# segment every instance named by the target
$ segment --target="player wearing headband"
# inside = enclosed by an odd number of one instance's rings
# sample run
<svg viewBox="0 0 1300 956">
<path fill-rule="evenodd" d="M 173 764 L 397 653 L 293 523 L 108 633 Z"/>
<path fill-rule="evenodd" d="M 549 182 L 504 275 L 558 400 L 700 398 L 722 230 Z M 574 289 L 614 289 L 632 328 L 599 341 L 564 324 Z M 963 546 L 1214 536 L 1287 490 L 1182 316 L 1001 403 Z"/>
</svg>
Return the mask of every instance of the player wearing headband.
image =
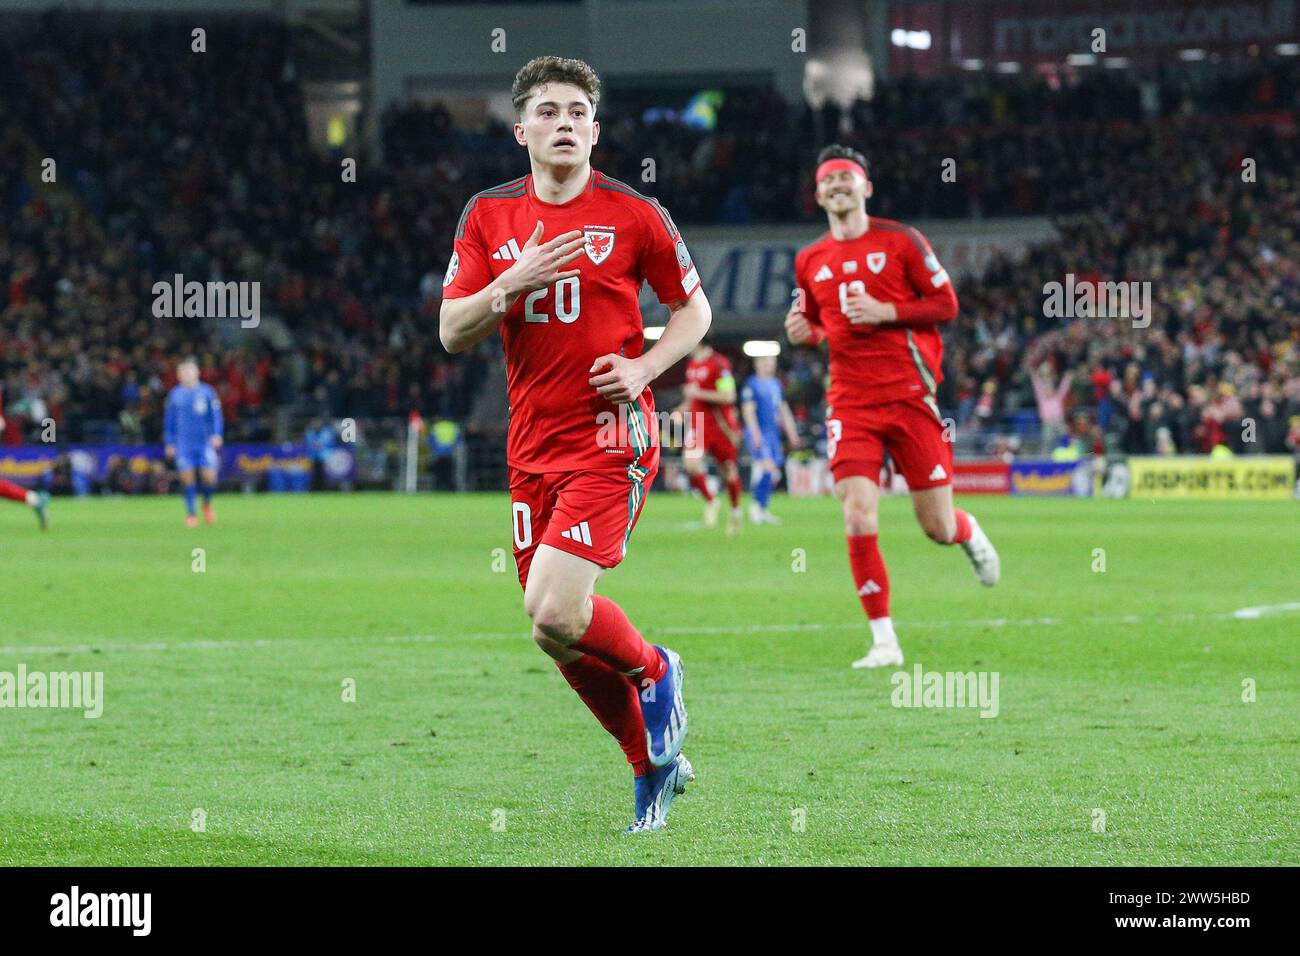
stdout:
<svg viewBox="0 0 1300 956">
<path fill-rule="evenodd" d="M 796 293 L 784 326 L 791 343 L 801 346 L 829 342 L 831 380 L 826 409 L 827 453 L 843 513 L 854 584 L 869 620 L 873 644 L 866 656 L 853 663 L 854 668 L 902 665 L 904 659 L 890 619 L 888 574 L 878 544 L 879 479 L 886 451 L 908 484 L 917 520 L 926 534 L 938 544 L 962 546 L 982 584 L 993 586 L 1000 576 L 999 556 L 973 516 L 953 506 L 951 482 L 954 455 L 934 394 L 940 382 L 943 348 L 938 326 L 956 317 L 959 304 L 947 274 L 921 232 L 898 222 L 867 215 L 866 204 L 873 192 L 863 155 L 843 146 L 829 146 L 820 153 L 816 177 L 816 201 L 827 213 L 829 232 L 799 252 L 795 261 Z"/>
</svg>

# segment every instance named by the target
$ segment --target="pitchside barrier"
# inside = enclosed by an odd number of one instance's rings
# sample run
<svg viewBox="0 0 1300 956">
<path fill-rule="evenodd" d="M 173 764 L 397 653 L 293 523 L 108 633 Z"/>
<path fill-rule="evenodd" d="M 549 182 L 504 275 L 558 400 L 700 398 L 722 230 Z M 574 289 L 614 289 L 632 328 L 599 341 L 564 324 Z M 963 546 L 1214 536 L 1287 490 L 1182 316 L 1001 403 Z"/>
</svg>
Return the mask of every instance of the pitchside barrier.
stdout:
<svg viewBox="0 0 1300 956">
<path fill-rule="evenodd" d="M 151 491 L 152 479 L 168 472 L 163 445 L 32 445 L 0 449 L 0 477 L 30 487 L 59 487 L 77 495 L 92 494 L 111 482 L 114 472 L 120 472 L 119 481 L 133 486 L 136 491 Z M 220 482 L 284 491 L 307 490 L 312 481 L 313 462 L 306 445 L 297 443 L 266 444 L 232 443 L 220 449 Z M 323 462 L 323 480 L 330 486 L 349 486 L 356 476 L 356 456 L 350 447 L 336 447 L 328 452 Z"/>
<path fill-rule="evenodd" d="M 1205 456 L 1138 456 L 1086 457 L 1072 462 L 1043 459 L 1018 459 L 1008 462 L 996 459 L 958 460 L 954 463 L 953 485 L 955 493 L 1028 496 L 1178 498 L 1254 500 L 1272 500 L 1298 498 L 1296 459 L 1288 456 L 1251 455 L 1228 458 Z M 790 459 L 786 463 L 787 490 L 795 497 L 833 494 L 833 480 L 826 459 Z M 907 484 L 888 464 L 882 470 L 878 483 L 890 493 L 907 493 Z"/>
<path fill-rule="evenodd" d="M 1209 456 L 1149 457 L 1131 457 L 1126 460 L 1130 477 L 1130 496 L 1143 498 L 1190 498 L 1275 500 L 1296 497 L 1296 460 L 1288 455 L 1262 456 L 1251 455 L 1228 458 L 1218 458 Z"/>
<path fill-rule="evenodd" d="M 953 486 L 956 494 L 1078 497 L 1276 500 L 1298 497 L 1296 459 L 1283 455 L 1249 455 L 1224 458 L 1209 456 L 1135 456 L 1089 457 L 1067 462 L 1043 459 L 959 459 L 954 463 Z M 0 448 L 0 477 L 30 487 L 41 487 L 81 495 L 113 490 L 112 473 L 132 479 L 130 491 L 158 491 L 156 478 L 168 476 L 162 445 L 79 445 L 69 446 L 35 445 Z M 329 489 L 374 485 L 360 478 L 366 447 L 347 445 L 330 449 L 316 474 L 308 448 L 302 443 L 234 443 L 221 450 L 220 482 L 252 490 L 307 491 L 315 481 Z M 785 475 L 787 492 L 797 497 L 833 494 L 833 481 L 827 460 L 817 457 L 791 456 L 786 462 Z M 887 464 L 878 480 L 887 493 L 907 493 L 906 481 Z M 666 458 L 660 486 L 674 487 L 675 457 Z M 378 487 L 400 487 L 400 483 L 385 479 Z"/>
</svg>

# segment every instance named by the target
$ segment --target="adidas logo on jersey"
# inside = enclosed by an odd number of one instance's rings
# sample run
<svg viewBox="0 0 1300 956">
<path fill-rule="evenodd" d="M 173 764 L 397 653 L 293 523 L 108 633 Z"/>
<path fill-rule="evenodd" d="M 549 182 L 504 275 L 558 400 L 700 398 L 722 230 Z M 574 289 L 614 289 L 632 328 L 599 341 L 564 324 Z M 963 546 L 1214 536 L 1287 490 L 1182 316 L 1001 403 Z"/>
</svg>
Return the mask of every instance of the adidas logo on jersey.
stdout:
<svg viewBox="0 0 1300 956">
<path fill-rule="evenodd" d="M 578 542 L 582 543 L 589 547 L 592 546 L 592 542 L 588 522 L 583 521 L 568 530 L 561 532 L 561 537 Z"/>
<path fill-rule="evenodd" d="M 942 465 L 936 465 L 929 476 L 929 480 L 934 481 L 946 479 L 948 475 Z"/>
<path fill-rule="evenodd" d="M 517 260 L 521 255 L 521 250 L 515 239 L 511 238 L 507 243 L 502 245 L 497 251 L 492 254 L 491 258 L 495 260 Z"/>
<path fill-rule="evenodd" d="M 833 273 L 828 265 L 823 265 L 817 272 L 814 277 L 814 281 L 819 282 L 833 279 Z"/>
<path fill-rule="evenodd" d="M 861 587 L 858 591 L 859 595 L 867 595 L 881 593 L 882 589 L 874 580 L 868 579 Z"/>
</svg>

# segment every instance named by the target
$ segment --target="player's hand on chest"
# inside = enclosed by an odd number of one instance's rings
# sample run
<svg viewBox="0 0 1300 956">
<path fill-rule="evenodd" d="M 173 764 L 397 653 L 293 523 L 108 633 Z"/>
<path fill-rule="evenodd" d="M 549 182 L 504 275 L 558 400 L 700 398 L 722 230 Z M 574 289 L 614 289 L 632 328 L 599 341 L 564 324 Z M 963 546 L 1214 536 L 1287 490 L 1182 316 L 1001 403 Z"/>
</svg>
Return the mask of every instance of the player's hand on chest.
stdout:
<svg viewBox="0 0 1300 956">
<path fill-rule="evenodd" d="M 556 330 L 572 326 L 576 332 L 582 330 L 584 315 L 589 323 L 598 315 L 627 304 L 621 301 L 630 295 L 634 304 L 639 281 L 634 274 L 635 262 L 629 251 L 619 248 L 615 232 L 599 230 L 577 230 L 570 228 L 566 232 L 576 233 L 580 253 L 563 271 L 579 273 L 564 277 L 522 294 L 508 312 L 507 320 L 524 328 Z M 491 264 L 494 277 L 499 276 L 513 266 L 512 249 L 508 241 L 492 255 Z"/>
</svg>

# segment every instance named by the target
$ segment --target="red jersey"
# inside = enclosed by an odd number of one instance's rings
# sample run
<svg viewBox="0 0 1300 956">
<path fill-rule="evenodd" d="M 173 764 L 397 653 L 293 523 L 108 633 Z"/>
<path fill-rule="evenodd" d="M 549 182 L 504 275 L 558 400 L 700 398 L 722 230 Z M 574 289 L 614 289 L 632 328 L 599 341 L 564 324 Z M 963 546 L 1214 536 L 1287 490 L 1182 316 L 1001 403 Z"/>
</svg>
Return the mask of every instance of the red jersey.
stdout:
<svg viewBox="0 0 1300 956">
<path fill-rule="evenodd" d="M 948 276 L 921 232 L 898 222 L 870 216 L 866 233 L 856 239 L 840 241 L 828 233 L 796 254 L 795 279 L 803 301 L 803 310 L 815 330 L 815 342 L 829 337 L 831 383 L 826 403 L 832 408 L 869 406 L 912 397 L 932 398 L 941 380 L 943 347 L 937 324 L 954 319 L 959 305 Z M 843 313 L 846 296 L 861 291 L 897 307 L 898 321 L 879 325 L 852 324 Z"/>
<path fill-rule="evenodd" d="M 685 300 L 700 287 L 698 273 L 672 219 L 658 202 L 594 170 L 583 193 L 566 203 L 552 204 L 538 200 L 529 175 L 474 195 L 466 206 L 457 227 L 453 252 L 444 281 L 444 298 L 457 298 L 476 293 L 513 265 L 539 220 L 545 224 L 540 243 L 575 229 L 585 233 L 585 254 L 564 268 L 581 270 L 581 274 L 519 297 L 499 325 L 506 359 L 510 418 L 507 447 L 508 465 L 525 472 L 542 473 L 628 465 L 655 436 L 653 395 L 646 387 L 638 404 L 641 420 L 627 407 L 623 415 L 634 420 L 617 429 L 620 441 L 611 444 L 609 422 L 618 421 L 619 408 L 599 396 L 589 381 L 594 360 L 610 352 L 636 358 L 643 353 L 643 325 L 637 298 L 643 281 L 648 281 L 663 304 Z"/>
<path fill-rule="evenodd" d="M 688 363 L 685 376 L 687 382 L 693 384 L 706 391 L 721 391 L 729 389 L 735 395 L 735 382 L 730 361 L 723 355 L 715 350 L 707 358 L 700 360 L 691 359 Z M 721 405 L 694 399 L 691 403 L 692 420 L 697 415 L 704 415 L 705 427 L 721 426 L 730 433 L 729 437 L 738 440 L 740 429 L 735 404 Z"/>
</svg>

